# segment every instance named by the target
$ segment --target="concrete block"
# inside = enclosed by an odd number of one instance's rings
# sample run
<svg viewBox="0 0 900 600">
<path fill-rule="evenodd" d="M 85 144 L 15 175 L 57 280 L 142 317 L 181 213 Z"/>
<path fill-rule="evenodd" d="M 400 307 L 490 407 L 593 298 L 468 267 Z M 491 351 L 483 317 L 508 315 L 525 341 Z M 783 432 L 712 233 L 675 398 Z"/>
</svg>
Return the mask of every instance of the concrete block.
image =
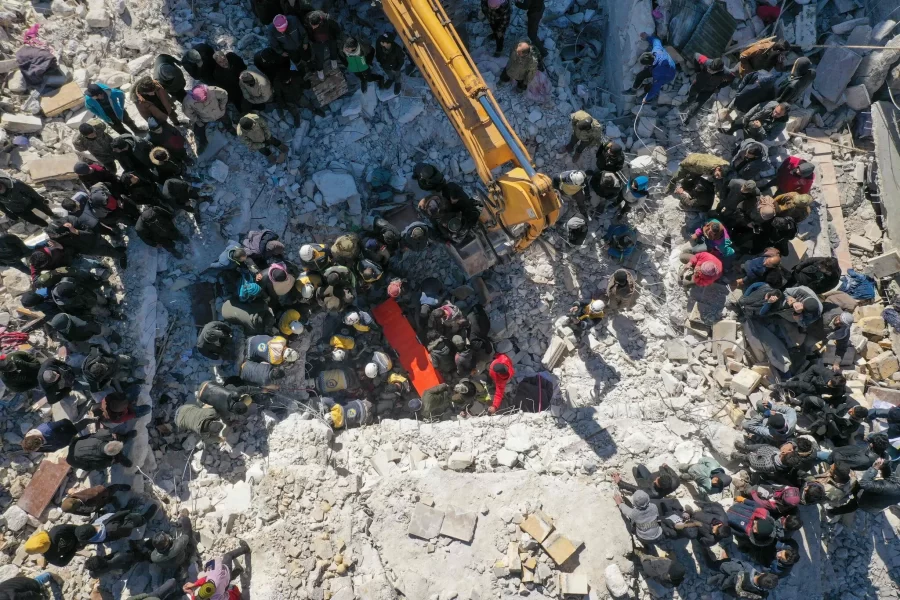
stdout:
<svg viewBox="0 0 900 600">
<path fill-rule="evenodd" d="M 714 324 L 712 328 L 712 340 L 726 340 L 721 342 L 717 341 L 713 342 L 713 355 L 717 357 L 721 356 L 724 350 L 730 350 L 734 348 L 734 343 L 728 342 L 737 342 L 737 335 L 738 325 L 737 321 L 726 319 Z"/>
<path fill-rule="evenodd" d="M 845 92 L 846 100 L 847 105 L 854 110 L 861 111 L 868 109 L 871 104 L 871 99 L 868 91 L 865 85 L 858 85 L 848 87 Z"/>
<path fill-rule="evenodd" d="M 473 539 L 477 521 L 477 513 L 458 513 L 449 509 L 444 516 L 442 525 L 440 529 L 440 534 L 469 544 Z"/>
<path fill-rule="evenodd" d="M 895 274 L 900 273 L 900 252 L 893 250 L 882 255 L 868 259 L 868 263 L 873 269 L 873 273 L 876 278 L 888 277 Z"/>
<path fill-rule="evenodd" d="M 72 180 L 77 179 L 77 175 L 74 172 L 74 165 L 80 160 L 78 156 L 74 154 L 51 155 L 32 161 L 28 165 L 30 175 L 33 181 L 38 183 L 49 181 Z"/>
<path fill-rule="evenodd" d="M 419 502 L 416 506 L 411 516 L 408 531 L 408 535 L 425 539 L 431 539 L 437 537 L 441 532 L 443 522 L 445 516 L 444 512 L 429 507 Z"/>
<path fill-rule="evenodd" d="M 94 28 L 104 28 L 110 26 L 110 17 L 108 12 L 107 12 L 104 0 L 89 0 L 88 5 L 88 11 L 85 18 L 88 26 Z"/>
<path fill-rule="evenodd" d="M 867 317 L 880 317 L 885 307 L 879 303 L 874 303 L 876 304 L 860 305 L 854 311 L 854 321 L 858 323 L 863 319 Z"/>
<path fill-rule="evenodd" d="M 856 234 L 851 234 L 848 241 L 851 248 L 856 248 L 868 253 L 874 252 L 874 243 L 869 239 L 863 236 Z"/>
<path fill-rule="evenodd" d="M 812 3 L 802 6 L 800 13 L 795 18 L 795 39 L 794 43 L 802 48 L 810 48 L 816 44 L 816 14 L 817 8 L 815 3 Z"/>
<path fill-rule="evenodd" d="M 540 544 L 558 566 L 562 565 L 576 553 L 578 547 L 570 540 L 557 531 L 554 531 Z"/>
<path fill-rule="evenodd" d="M 553 530 L 554 526 L 551 519 L 538 510 L 528 516 L 519 526 L 521 530 L 527 533 L 539 543 L 542 543 L 550 534 Z"/>
<path fill-rule="evenodd" d="M 564 339 L 558 336 L 553 336 L 549 345 L 542 358 L 542 364 L 546 369 L 551 370 L 557 365 L 563 354 L 566 349 L 566 344 Z"/>
<path fill-rule="evenodd" d="M 43 127 L 42 118 L 30 115 L 6 113 L 0 117 L 0 124 L 7 132 L 26 134 L 40 132 Z"/>
<path fill-rule="evenodd" d="M 522 563 L 519 555 L 518 544 L 515 542 L 510 542 L 508 545 L 506 561 L 506 565 L 511 573 L 517 573 L 522 572 Z"/>
<path fill-rule="evenodd" d="M 55 117 L 68 110 L 79 108 L 83 106 L 85 101 L 84 94 L 76 82 L 69 82 L 50 93 L 41 97 L 40 103 L 43 114 L 49 118 Z"/>
<path fill-rule="evenodd" d="M 817 73 L 814 83 L 815 90 L 824 98 L 834 103 L 839 102 L 847 86 L 863 58 L 854 51 L 838 46 L 827 48 L 817 68 Z"/>
<path fill-rule="evenodd" d="M 723 367 L 717 367 L 713 374 L 713 378 L 720 387 L 720 388 L 725 389 L 730 387 L 733 381 L 733 377 L 729 370 Z M 742 364 L 739 370 L 743 370 L 744 368 Z"/>
<path fill-rule="evenodd" d="M 4 60 L 0 60 L 0 74 L 4 74 L 12 72 L 18 69 L 18 63 L 16 59 L 8 59 Z"/>
<path fill-rule="evenodd" d="M 518 460 L 518 454 L 515 452 L 506 449 L 502 449 L 497 452 L 496 456 L 496 460 L 499 465 L 511 468 L 517 464 Z"/>
<path fill-rule="evenodd" d="M 470 467 L 474 462 L 474 458 L 472 454 L 468 452 L 453 452 L 448 459 L 448 468 L 455 471 L 462 471 Z"/>
<path fill-rule="evenodd" d="M 729 404 L 727 407 L 729 417 L 733 423 L 736 428 L 740 428 L 745 418 L 745 412 L 738 406 Z"/>
<path fill-rule="evenodd" d="M 871 375 L 877 379 L 884 380 L 890 379 L 893 374 L 900 370 L 900 363 L 892 351 L 886 351 L 867 363 Z"/>
<path fill-rule="evenodd" d="M 690 350 L 686 344 L 679 340 L 668 340 L 665 344 L 668 359 L 673 362 L 687 362 L 690 357 Z"/>
<path fill-rule="evenodd" d="M 731 389 L 735 392 L 748 396 L 760 385 L 762 378 L 760 374 L 748 368 L 744 368 L 737 374 L 733 377 L 731 384 Z"/>
<path fill-rule="evenodd" d="M 578 595 L 582 596 L 589 593 L 589 588 L 587 575 L 570 573 L 559 573 L 559 588 L 562 595 Z"/>
<path fill-rule="evenodd" d="M 871 316 L 860 319 L 857 323 L 864 333 L 870 335 L 878 337 L 883 337 L 885 334 L 886 325 L 884 319 L 880 316 Z"/>
<path fill-rule="evenodd" d="M 890 403 L 895 406 L 900 406 L 900 390 L 891 388 L 872 386 L 866 391 L 866 397 L 872 402 L 878 400 Z"/>
</svg>

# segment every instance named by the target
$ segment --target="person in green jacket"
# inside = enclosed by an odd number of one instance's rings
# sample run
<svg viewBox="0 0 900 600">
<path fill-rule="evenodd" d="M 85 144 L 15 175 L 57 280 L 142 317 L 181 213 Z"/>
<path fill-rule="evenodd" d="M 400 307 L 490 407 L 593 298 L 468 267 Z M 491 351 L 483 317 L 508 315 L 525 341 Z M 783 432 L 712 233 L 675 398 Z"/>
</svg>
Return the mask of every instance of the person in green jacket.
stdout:
<svg viewBox="0 0 900 600">
<path fill-rule="evenodd" d="M 696 462 L 692 464 L 682 465 L 678 465 L 682 481 L 692 481 L 703 495 L 707 495 L 711 493 L 721 493 L 731 484 L 732 478 L 728 475 L 723 467 L 714 459 L 710 457 L 703 456 Z"/>
<path fill-rule="evenodd" d="M 375 56 L 375 51 L 371 46 L 352 37 L 348 37 L 345 41 L 342 49 L 341 56 L 342 60 L 346 64 L 348 72 L 355 74 L 360 82 L 361 90 L 364 94 L 367 90 L 369 81 L 375 81 L 381 84 L 384 82 L 383 76 L 372 72 L 371 66 Z"/>
</svg>

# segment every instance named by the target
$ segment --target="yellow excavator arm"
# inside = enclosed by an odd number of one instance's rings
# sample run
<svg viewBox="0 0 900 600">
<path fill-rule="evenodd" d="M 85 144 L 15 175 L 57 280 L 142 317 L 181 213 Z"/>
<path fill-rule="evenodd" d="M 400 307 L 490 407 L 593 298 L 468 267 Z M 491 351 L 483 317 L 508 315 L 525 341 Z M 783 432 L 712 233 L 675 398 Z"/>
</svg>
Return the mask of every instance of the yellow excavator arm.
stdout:
<svg viewBox="0 0 900 600">
<path fill-rule="evenodd" d="M 382 0 L 383 10 L 400 35 L 410 54 L 474 160 L 478 174 L 488 191 L 486 202 L 487 218 L 482 218 L 488 228 L 501 229 L 509 238 L 517 251 L 526 247 L 559 217 L 560 201 L 547 176 L 536 172 L 529 153 L 510 126 L 439 2 L 435 0 Z M 493 170 L 511 162 L 513 166 L 494 176 Z"/>
</svg>

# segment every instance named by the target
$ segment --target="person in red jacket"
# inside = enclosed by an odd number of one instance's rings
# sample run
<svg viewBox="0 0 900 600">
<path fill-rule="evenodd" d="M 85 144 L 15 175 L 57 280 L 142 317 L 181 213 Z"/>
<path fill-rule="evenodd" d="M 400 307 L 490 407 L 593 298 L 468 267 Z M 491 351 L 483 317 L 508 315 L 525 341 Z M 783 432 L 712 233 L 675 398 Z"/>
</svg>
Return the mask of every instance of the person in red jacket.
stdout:
<svg viewBox="0 0 900 600">
<path fill-rule="evenodd" d="M 502 404 L 507 383 L 511 380 L 515 373 L 511 360 L 506 354 L 497 354 L 494 359 L 489 368 L 489 373 L 494 383 L 495 387 L 494 397 L 492 405 L 488 410 L 488 414 L 495 414 Z"/>
<path fill-rule="evenodd" d="M 701 287 L 710 285 L 719 279 L 723 272 L 723 266 L 721 260 L 714 255 L 708 252 L 699 252 L 691 257 L 683 272 L 682 281 L 683 285 L 687 286 L 694 285 Z"/>
<path fill-rule="evenodd" d="M 815 166 L 811 163 L 797 156 L 791 156 L 784 161 L 779 168 L 774 180 L 769 185 L 773 183 L 777 186 L 777 195 L 793 192 L 803 194 L 809 194 L 815 180 Z"/>
</svg>

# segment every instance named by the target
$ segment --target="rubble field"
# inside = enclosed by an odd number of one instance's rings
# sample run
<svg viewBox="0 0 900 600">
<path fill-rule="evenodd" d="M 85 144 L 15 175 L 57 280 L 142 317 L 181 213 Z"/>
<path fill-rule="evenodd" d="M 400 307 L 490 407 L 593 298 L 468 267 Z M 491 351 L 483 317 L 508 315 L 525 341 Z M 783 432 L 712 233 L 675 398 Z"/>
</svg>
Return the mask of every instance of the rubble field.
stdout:
<svg viewBox="0 0 900 600">
<path fill-rule="evenodd" d="M 567 336 L 556 325 L 575 301 L 602 287 L 619 264 L 609 258 L 602 241 L 613 211 L 594 217 L 584 246 L 571 249 L 555 230 L 485 275 L 494 343 L 512 358 L 519 378 L 549 370 L 559 383 L 561 400 L 548 412 L 425 422 L 412 418 L 382 418 L 366 428 L 334 432 L 321 419 L 303 385 L 304 371 L 297 365 L 268 411 L 256 407 L 216 445 L 175 430 L 174 412 L 206 379 L 233 375 L 234 364 L 215 365 L 195 352 L 197 315 L 223 299 L 203 270 L 239 234 L 264 225 L 278 232 L 292 257 L 304 241 L 324 241 L 360 224 L 374 203 L 367 182 L 378 165 L 392 170 L 394 188 L 417 195 L 411 172 L 416 162 L 431 162 L 468 189 L 478 185 L 476 168 L 420 74 L 405 77 L 400 95 L 371 86 L 365 95 L 350 76 L 350 93 L 329 105 L 324 118 L 304 109 L 300 123 L 283 110 L 264 113 L 275 136 L 289 143 L 291 154 L 283 165 L 271 165 L 223 131 L 211 131 L 209 144 L 192 173 L 216 189 L 196 220 L 182 213 L 176 222 L 189 239 L 182 260 L 129 238 L 126 271 L 105 260 L 93 267 L 110 275 L 110 288 L 127 318 L 109 324 L 124 336 L 120 350 L 147 360 L 139 403 L 154 409 L 134 425 L 139 435 L 125 447 L 136 467 L 113 467 L 107 481 L 127 483 L 162 506 L 141 536 L 150 537 L 188 508 L 206 560 L 247 540 L 254 550 L 240 581 L 245 597 L 272 600 L 479 600 L 514 598 L 673 598 L 717 600 L 723 595 L 705 582 L 709 571 L 691 545 L 674 545 L 689 574 L 674 592 L 642 578 L 626 557 L 633 543 L 613 499 L 613 471 L 629 479 L 632 466 L 687 463 L 706 453 L 726 464 L 745 412 L 776 381 L 725 303 L 726 285 L 685 291 L 678 283 L 678 247 L 701 222 L 661 190 L 686 153 L 707 151 L 729 159 L 739 139 L 721 133 L 735 90 L 726 88 L 687 125 L 678 109 L 685 103 L 693 71 L 690 58 L 673 51 L 680 72 L 655 103 L 641 107 L 625 94 L 646 45 L 637 35 L 654 27 L 650 0 L 551 0 L 541 27 L 553 96 L 542 104 L 498 81 L 507 57 L 496 58 L 478 2 L 460 0 L 447 9 L 456 24 L 464 24 L 471 54 L 511 124 L 544 174 L 594 166 L 593 149 L 577 163 L 557 150 L 570 139 L 570 112 L 587 109 L 628 152 L 631 173 L 647 173 L 654 193 L 648 206 L 629 218 L 639 232 L 638 251 L 626 262 L 640 285 L 639 303 L 602 327 Z M 0 154 L 0 165 L 45 193 L 55 205 L 78 189 L 71 172 L 77 126 L 91 117 L 75 95 L 55 115 L 25 83 L 12 58 L 26 28 L 39 23 L 39 35 L 56 52 L 65 75 L 79 90 L 96 81 L 124 89 L 127 111 L 142 125 L 128 91 L 160 52 L 178 56 L 200 40 L 239 53 L 248 64 L 267 39 L 248 2 L 237 0 L 105 0 L 34 2 L 3 0 L 0 4 L 1 141 L 13 140 L 13 151 Z M 884 84 L 900 92 L 900 51 L 809 49 L 820 74 L 795 107 L 786 133 L 769 148 L 770 175 L 785 157 L 795 154 L 818 164 L 813 213 L 800 225 L 793 258 L 837 255 L 848 266 L 889 278 L 900 271 L 900 256 L 878 225 L 879 215 L 863 190 L 874 161 L 856 146 L 848 128 Z M 801 560 L 770 596 L 777 600 L 899 598 L 900 562 L 897 513 L 859 514 L 836 527 L 823 522 L 816 507 L 802 507 Z M 17 505 L 44 456 L 21 451 L 22 435 L 41 421 L 75 415 L 74 402 L 48 407 L 37 392 L 0 402 L 0 580 L 45 571 L 43 560 L 24 554 L 23 542 L 37 529 L 77 520 L 54 507 L 32 516 Z M 900 46 L 899 16 L 877 18 L 860 1 L 796 1 L 778 31 L 795 44 Z M 851 353 L 843 358 L 854 399 L 863 404 L 900 397 L 900 336 L 888 333 L 878 303 L 858 309 Z M 406 253 L 395 264 L 414 285 L 434 274 L 451 290 L 470 283 L 439 244 L 419 254 Z M 328 7 L 347 32 L 369 41 L 391 28 L 377 5 L 351 0 Z M 99 580 L 103 598 L 127 598 L 161 584 L 161 573 L 142 564 Z M 734 48 L 768 34 L 751 1 L 726 0 Z M 0 323 L 8 324 L 29 284 L 27 275 L 8 268 L 2 272 Z M 95 583 L 84 569 L 84 550 L 60 573 L 66 598 L 89 598 Z M 71 472 L 57 493 L 101 482 L 100 473 Z M 505 48 L 526 37 L 524 13 L 515 8 Z M 49 356 L 58 348 L 37 328 L 28 341 Z M 28 239 L 38 227 L 0 219 L 5 230 Z M 319 318 L 298 348 L 304 355 L 322 326 Z M 675 496 L 690 504 L 696 490 L 682 484 Z M 549 366 L 544 358 L 553 343 L 562 348 Z M 665 12 L 690 3 L 659 0 Z"/>
</svg>

